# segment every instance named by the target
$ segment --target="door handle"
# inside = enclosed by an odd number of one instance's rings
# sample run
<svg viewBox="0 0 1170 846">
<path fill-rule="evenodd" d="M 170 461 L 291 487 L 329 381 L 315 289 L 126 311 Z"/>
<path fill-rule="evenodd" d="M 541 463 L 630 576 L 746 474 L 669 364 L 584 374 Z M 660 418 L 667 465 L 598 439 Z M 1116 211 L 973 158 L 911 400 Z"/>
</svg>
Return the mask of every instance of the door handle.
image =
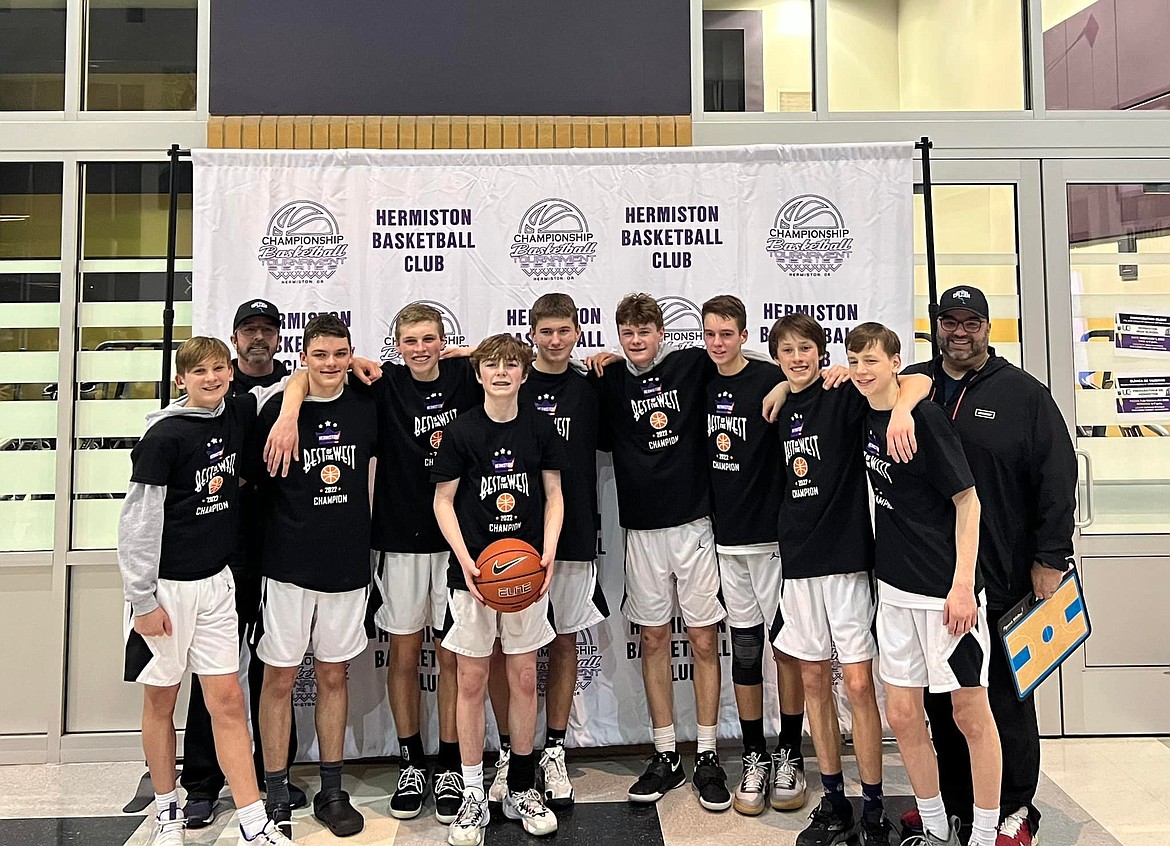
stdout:
<svg viewBox="0 0 1170 846">
<path fill-rule="evenodd" d="M 1077 509 L 1077 518 L 1074 523 L 1076 529 L 1083 529 L 1092 524 L 1095 518 L 1094 503 L 1094 482 L 1091 456 L 1087 451 L 1078 448 L 1074 450 L 1079 463 L 1083 458 L 1085 473 L 1085 494 L 1083 504 L 1078 496 Z M 1082 505 L 1084 517 L 1082 517 Z"/>
</svg>

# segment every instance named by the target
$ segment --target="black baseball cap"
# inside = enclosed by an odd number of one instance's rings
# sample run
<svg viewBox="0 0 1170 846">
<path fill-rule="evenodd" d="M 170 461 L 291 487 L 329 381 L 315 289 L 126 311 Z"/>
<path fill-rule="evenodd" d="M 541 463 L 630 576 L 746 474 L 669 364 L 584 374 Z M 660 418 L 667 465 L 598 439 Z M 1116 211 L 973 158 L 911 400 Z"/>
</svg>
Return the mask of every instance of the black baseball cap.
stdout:
<svg viewBox="0 0 1170 846">
<path fill-rule="evenodd" d="M 985 320 L 989 320 L 989 309 L 986 297 L 982 291 L 970 286 L 960 285 L 947 290 L 940 297 L 938 307 L 938 313 L 940 317 L 950 310 L 962 309 L 972 312 Z"/>
<path fill-rule="evenodd" d="M 273 303 L 263 299 L 254 299 L 241 304 L 236 312 L 233 324 L 233 333 L 246 319 L 257 316 L 271 318 L 279 328 L 281 321 L 280 311 Z"/>
</svg>

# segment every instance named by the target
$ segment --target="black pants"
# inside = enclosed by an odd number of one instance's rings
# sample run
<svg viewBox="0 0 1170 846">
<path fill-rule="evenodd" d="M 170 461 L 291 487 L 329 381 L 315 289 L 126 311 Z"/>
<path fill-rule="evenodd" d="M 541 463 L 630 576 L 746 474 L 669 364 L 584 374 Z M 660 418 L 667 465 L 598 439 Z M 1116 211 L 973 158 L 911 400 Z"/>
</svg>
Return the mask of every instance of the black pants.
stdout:
<svg viewBox="0 0 1170 846">
<path fill-rule="evenodd" d="M 1006 653 L 997 633 L 996 623 L 1005 612 L 988 609 L 988 618 L 992 631 L 989 677 L 989 701 L 997 726 L 1003 752 L 1003 762 L 1000 809 L 1002 817 L 1014 813 L 1022 807 L 1027 807 L 1033 833 L 1038 830 L 1040 815 L 1034 804 L 1040 772 L 1040 740 L 1034 699 L 1030 696 L 1024 701 L 1018 700 L 1010 673 Z M 948 815 L 957 815 L 968 829 L 972 821 L 973 795 L 970 758 L 965 738 L 954 723 L 950 695 L 926 693 L 925 706 L 938 759 L 941 791 Z"/>
<path fill-rule="evenodd" d="M 185 729 L 184 756 L 180 782 L 190 799 L 216 799 L 225 784 L 225 777 L 219 766 L 216 755 L 211 721 L 197 676 L 193 676 Z M 249 642 L 250 658 L 248 674 L 250 707 L 254 739 L 254 763 L 259 786 L 264 787 L 264 772 L 263 753 L 259 727 L 260 699 L 264 673 L 264 665 L 257 656 L 254 643 Z M 240 641 L 244 643 L 246 626 L 255 619 L 258 599 L 254 606 L 252 599 L 258 596 L 258 585 L 255 591 L 241 590 L 244 576 L 235 571 L 237 586 L 237 610 L 241 620 Z M 295 716 L 291 723 L 288 759 L 289 766 L 295 761 L 298 747 Z"/>
</svg>

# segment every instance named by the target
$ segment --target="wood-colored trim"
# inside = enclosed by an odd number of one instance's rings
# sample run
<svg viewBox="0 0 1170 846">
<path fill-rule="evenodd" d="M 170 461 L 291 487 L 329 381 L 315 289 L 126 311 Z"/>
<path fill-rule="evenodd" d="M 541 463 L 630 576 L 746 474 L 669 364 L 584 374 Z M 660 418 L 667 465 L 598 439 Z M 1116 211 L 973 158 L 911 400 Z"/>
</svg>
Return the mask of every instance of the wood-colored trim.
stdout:
<svg viewBox="0 0 1170 846">
<path fill-rule="evenodd" d="M 208 122 L 207 145 L 213 148 L 254 149 L 325 149 L 348 148 L 387 149 L 536 149 L 590 147 L 690 146 L 692 142 L 691 116 L 566 116 L 239 116 L 211 117 Z"/>
</svg>

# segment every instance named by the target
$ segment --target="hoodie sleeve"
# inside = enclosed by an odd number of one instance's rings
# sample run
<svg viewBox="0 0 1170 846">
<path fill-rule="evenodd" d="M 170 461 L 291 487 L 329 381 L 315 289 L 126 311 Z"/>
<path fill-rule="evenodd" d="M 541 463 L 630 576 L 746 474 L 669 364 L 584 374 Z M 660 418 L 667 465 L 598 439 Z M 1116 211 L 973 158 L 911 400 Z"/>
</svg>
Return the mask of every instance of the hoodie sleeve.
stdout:
<svg viewBox="0 0 1170 846">
<path fill-rule="evenodd" d="M 118 533 L 118 561 L 124 585 L 125 599 L 132 604 L 134 616 L 145 615 L 159 606 L 155 594 L 157 583 L 163 531 L 163 517 L 166 486 L 131 482 L 120 515 Z"/>
<path fill-rule="evenodd" d="M 1036 520 L 1033 530 L 1033 545 L 1036 561 L 1054 569 L 1065 570 L 1073 554 L 1072 536 L 1074 528 L 1075 494 L 1077 483 L 1077 465 L 1074 451 L 1064 420 L 1050 394 L 1042 386 L 1038 391 L 1034 419 L 1033 453 L 1031 462 L 1032 482 L 1036 505 Z"/>
</svg>

